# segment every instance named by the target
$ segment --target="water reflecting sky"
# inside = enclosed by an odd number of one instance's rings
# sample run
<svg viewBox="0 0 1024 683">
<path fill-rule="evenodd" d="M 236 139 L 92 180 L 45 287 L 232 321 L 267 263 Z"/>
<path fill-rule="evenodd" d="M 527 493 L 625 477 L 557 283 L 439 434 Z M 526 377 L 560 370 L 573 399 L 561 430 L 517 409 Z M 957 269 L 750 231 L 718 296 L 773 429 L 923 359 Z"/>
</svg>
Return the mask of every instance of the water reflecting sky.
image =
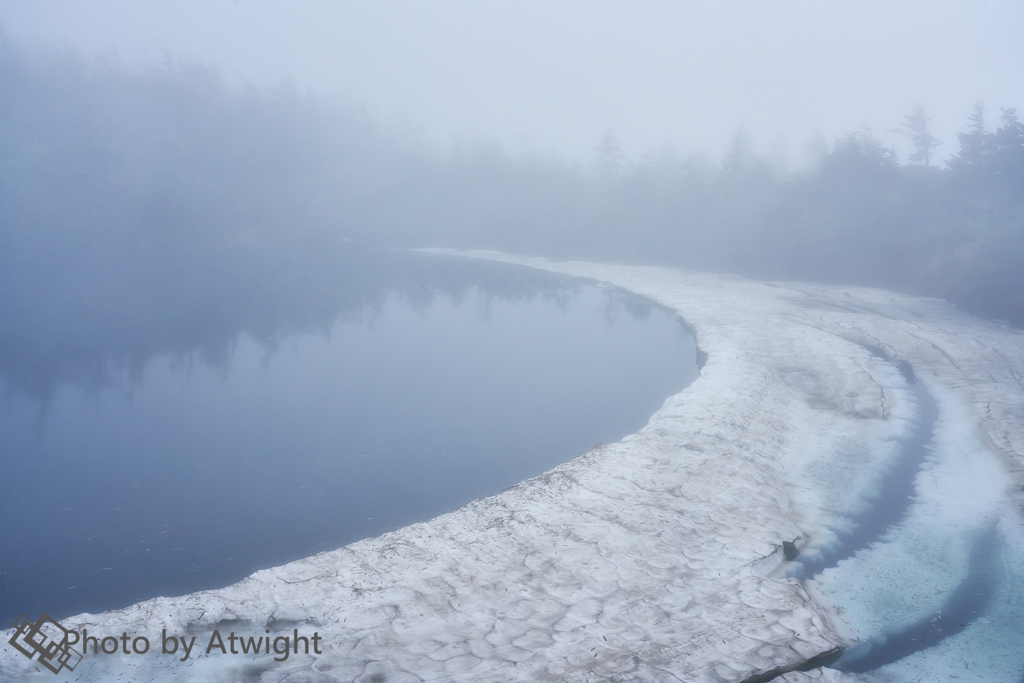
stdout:
<svg viewBox="0 0 1024 683">
<path fill-rule="evenodd" d="M 636 296 L 516 267 L 420 255 L 353 252 L 344 270 L 307 273 L 310 281 L 272 281 L 246 298 L 244 291 L 212 291 L 206 305 L 172 299 L 165 311 L 126 309 L 123 319 L 102 329 L 84 314 L 76 327 L 41 305 L 21 330 L 8 331 L 0 363 L 5 392 L 0 412 L 0 443 L 9 491 L 1 502 L 0 617 L 5 624 L 22 612 L 63 615 L 121 607 L 141 599 L 226 585 L 260 569 L 423 520 L 490 494 L 640 428 L 665 399 L 696 377 L 694 344 L 675 318 Z M 223 306 L 234 298 L 242 310 Z"/>
</svg>

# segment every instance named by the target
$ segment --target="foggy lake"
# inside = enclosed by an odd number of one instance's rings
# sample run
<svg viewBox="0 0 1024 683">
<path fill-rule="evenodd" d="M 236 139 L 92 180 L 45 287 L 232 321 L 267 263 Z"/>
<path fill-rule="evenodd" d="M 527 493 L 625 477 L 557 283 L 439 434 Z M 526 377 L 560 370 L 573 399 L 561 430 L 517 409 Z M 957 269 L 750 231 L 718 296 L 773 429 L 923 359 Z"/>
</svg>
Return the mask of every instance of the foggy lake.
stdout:
<svg viewBox="0 0 1024 683">
<path fill-rule="evenodd" d="M 763 680 L 829 664 L 828 678 L 902 682 L 956 678 L 1024 681 L 1024 525 L 1024 98 L 1023 2 L 969 3 L 513 3 L 307 3 L 8 0 L 0 4 L 0 466 L 0 627 L 25 636 L 40 614 L 89 628 L 214 628 L 222 622 L 314 621 L 338 645 L 325 659 L 243 674 L 280 682 L 308 676 L 355 680 L 501 680 Z M 179 674 L 156 663 L 89 659 L 75 680 L 164 680 Z M 45 654 L 0 646 L 0 681 L 17 680 Z M 233 676 L 188 668 L 197 681 Z M 136 602 L 167 595 L 159 613 Z M 559 475 L 516 486 L 563 463 Z"/>
<path fill-rule="evenodd" d="M 35 364 L 35 377 L 6 375 L 0 447 L 11 489 L 2 502 L 0 597 L 5 624 L 25 610 L 43 610 L 55 616 L 115 608 L 158 595 L 173 595 L 234 583 L 252 572 L 424 520 L 486 496 L 639 429 L 664 400 L 696 377 L 694 341 L 675 318 L 636 295 L 519 268 L 422 255 L 363 253 L 349 260 L 344 282 L 293 305 L 318 312 L 301 324 L 268 318 L 260 331 L 192 329 L 206 347 L 136 348 L 131 360 L 100 347 L 76 369 Z"/>
</svg>

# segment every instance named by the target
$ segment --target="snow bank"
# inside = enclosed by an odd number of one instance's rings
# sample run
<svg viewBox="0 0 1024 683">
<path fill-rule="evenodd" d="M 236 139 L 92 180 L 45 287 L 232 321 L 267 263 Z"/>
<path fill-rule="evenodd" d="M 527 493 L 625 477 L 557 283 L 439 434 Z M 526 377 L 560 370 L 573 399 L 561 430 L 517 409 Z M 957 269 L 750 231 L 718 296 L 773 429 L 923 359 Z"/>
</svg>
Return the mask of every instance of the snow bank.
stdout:
<svg viewBox="0 0 1024 683">
<path fill-rule="evenodd" d="M 912 419 L 915 410 L 891 364 L 864 348 L 870 345 L 909 363 L 941 395 L 948 442 L 971 438 L 970 457 L 983 460 L 975 495 L 998 499 L 971 512 L 976 522 L 998 507 L 1006 529 L 1020 528 L 1024 489 L 1024 403 L 1021 333 L 965 316 L 942 303 L 866 289 L 754 282 L 732 277 L 651 268 L 551 262 L 479 251 L 462 255 L 505 261 L 602 281 L 639 293 L 675 310 L 694 328 L 698 345 L 709 356 L 698 381 L 663 404 L 644 429 L 616 444 L 605 445 L 492 498 L 482 499 L 434 520 L 265 571 L 223 589 L 142 602 L 127 609 L 63 620 L 64 626 L 103 635 L 146 634 L 155 646 L 147 655 L 89 655 L 72 674 L 33 673 L 33 664 L 7 646 L 0 650 L 0 676 L 8 680 L 133 680 L 387 681 L 744 681 L 779 674 L 833 653 L 857 638 L 855 622 L 840 620 L 834 596 L 812 598 L 797 579 L 783 578 L 783 541 L 810 549 L 828 543 L 836 522 L 857 509 Z M 324 654 L 297 654 L 279 662 L 269 655 L 202 654 L 185 660 L 158 650 L 162 630 L 207 642 L 212 629 L 247 636 L 319 632 Z M 787 674 L 778 680 L 855 680 L 846 674 L 822 670 Z M 963 470 L 965 463 L 952 456 L 934 466 Z"/>
</svg>

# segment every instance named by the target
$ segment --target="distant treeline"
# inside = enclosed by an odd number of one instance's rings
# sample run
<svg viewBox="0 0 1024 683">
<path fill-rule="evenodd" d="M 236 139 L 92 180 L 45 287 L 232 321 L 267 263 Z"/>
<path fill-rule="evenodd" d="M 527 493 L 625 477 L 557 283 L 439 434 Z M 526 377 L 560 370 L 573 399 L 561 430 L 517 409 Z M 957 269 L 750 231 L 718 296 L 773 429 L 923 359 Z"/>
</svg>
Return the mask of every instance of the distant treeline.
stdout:
<svg viewBox="0 0 1024 683">
<path fill-rule="evenodd" d="M 814 167 L 796 174 L 782 172 L 751 150 L 749 135 L 739 134 L 719 164 L 700 156 L 652 155 L 630 165 L 608 137 L 589 168 L 555 159 L 515 159 L 493 148 L 463 148 L 443 156 L 386 134 L 362 116 L 282 90 L 234 92 L 221 84 L 215 72 L 201 67 L 168 67 L 137 73 L 67 55 L 0 54 L 0 312 L 5 328 L 41 308 L 59 313 L 96 336 L 128 315 L 142 318 L 173 303 L 183 318 L 148 330 L 154 344 L 172 345 L 193 316 L 234 318 L 255 300 L 305 288 L 332 286 L 332 259 L 351 243 L 372 246 L 449 246 L 731 272 L 754 277 L 871 285 L 948 299 L 970 311 L 1024 325 L 1024 131 L 1014 109 L 1002 109 L 991 128 L 980 105 L 960 136 L 960 151 L 942 169 L 930 164 L 934 143 L 920 109 L 907 118 L 916 162 L 905 165 L 868 133 L 857 133 L 823 146 Z M 44 343 L 47 330 L 39 329 L 32 343 Z"/>
</svg>

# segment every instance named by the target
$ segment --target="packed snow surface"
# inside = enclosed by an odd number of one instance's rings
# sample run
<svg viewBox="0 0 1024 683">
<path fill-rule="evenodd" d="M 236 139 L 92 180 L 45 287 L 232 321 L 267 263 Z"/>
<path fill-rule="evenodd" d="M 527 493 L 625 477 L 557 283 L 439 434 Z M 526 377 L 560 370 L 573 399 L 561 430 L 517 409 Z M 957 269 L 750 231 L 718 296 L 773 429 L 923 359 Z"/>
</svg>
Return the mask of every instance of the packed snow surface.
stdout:
<svg viewBox="0 0 1024 683">
<path fill-rule="evenodd" d="M 527 265 L 625 288 L 676 310 L 692 329 L 707 360 L 696 382 L 664 403 L 645 428 L 616 444 L 604 444 L 534 479 L 441 517 L 258 573 L 230 587 L 183 596 L 149 600 L 126 609 L 62 620 L 63 626 L 99 636 L 146 636 L 152 645 L 147 654 L 88 654 L 73 671 L 54 676 L 6 645 L 0 651 L 0 678 L 7 680 L 255 681 L 401 683 L 408 681 L 687 681 L 845 681 L 855 676 L 814 666 L 843 648 L 902 629 L 935 612 L 970 571 L 972 537 L 991 528 L 1001 543 L 989 563 L 1000 568 L 996 605 L 954 637 L 866 675 L 883 680 L 933 679 L 957 669 L 969 680 L 1021 680 L 1021 581 L 1024 558 L 1024 339 L 1020 332 L 966 316 L 942 302 L 859 288 L 748 281 L 740 278 L 654 268 L 543 261 L 495 253 L 432 251 Z M 797 563 L 784 561 L 784 541 L 810 557 L 829 550 L 850 520 L 863 512 L 917 420 L 918 407 L 897 364 L 907 362 L 940 407 L 930 451 L 903 522 L 872 547 L 805 581 L 786 577 Z M 321 654 L 236 654 L 207 650 L 213 631 L 245 637 L 319 635 Z M 162 653 L 162 635 L 196 637 L 192 655 Z"/>
</svg>

